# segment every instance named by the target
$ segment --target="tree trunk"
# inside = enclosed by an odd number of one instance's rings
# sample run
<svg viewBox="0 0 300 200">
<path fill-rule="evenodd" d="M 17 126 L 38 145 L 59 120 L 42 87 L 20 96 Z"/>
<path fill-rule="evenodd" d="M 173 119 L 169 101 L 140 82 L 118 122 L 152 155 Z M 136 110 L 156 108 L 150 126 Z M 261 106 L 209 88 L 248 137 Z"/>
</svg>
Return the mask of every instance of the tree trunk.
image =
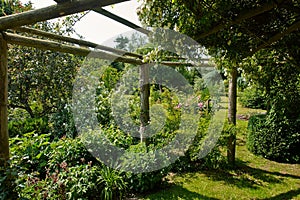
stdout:
<svg viewBox="0 0 300 200">
<path fill-rule="evenodd" d="M 233 68 L 231 72 L 231 77 L 229 83 L 229 92 L 228 97 L 229 95 L 228 112 L 228 121 L 229 123 L 234 125 L 235 127 L 236 123 L 237 99 L 237 68 Z M 236 133 L 231 133 L 228 139 L 227 150 L 227 157 L 228 163 L 232 166 L 234 166 L 235 162 L 236 141 Z"/>
<path fill-rule="evenodd" d="M 2 165 L 6 163 L 6 162 L 9 158 L 9 147 L 8 126 L 8 115 L 7 111 L 8 101 L 8 77 L 7 56 L 8 58 L 7 51 L 7 44 L 5 40 L 4 41 L 3 36 L 0 32 L 0 58 L 1 56 L 0 63 L 0 165 Z"/>
<path fill-rule="evenodd" d="M 149 74 L 149 66 L 145 65 L 142 65 L 140 69 L 140 103 L 141 108 L 140 121 L 141 122 L 140 129 L 140 136 L 141 142 L 146 142 L 147 140 L 147 136 L 146 127 L 149 123 L 150 119 L 150 115 L 149 110 L 150 109 L 149 102 L 150 91 Z"/>
</svg>

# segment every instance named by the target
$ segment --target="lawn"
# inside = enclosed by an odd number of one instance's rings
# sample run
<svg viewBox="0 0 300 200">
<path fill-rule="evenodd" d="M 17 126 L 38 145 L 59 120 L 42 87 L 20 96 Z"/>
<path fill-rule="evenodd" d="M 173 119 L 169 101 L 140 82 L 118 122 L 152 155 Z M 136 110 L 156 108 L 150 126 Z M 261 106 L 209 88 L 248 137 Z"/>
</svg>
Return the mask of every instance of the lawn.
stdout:
<svg viewBox="0 0 300 200">
<path fill-rule="evenodd" d="M 170 176 L 171 183 L 163 189 L 145 196 L 141 199 L 148 200 L 178 200 L 219 199 L 258 199 L 273 200 L 300 199 L 300 164 L 284 164 L 270 161 L 261 157 L 251 154 L 246 147 L 246 129 L 248 121 L 246 120 L 248 116 L 254 113 L 260 113 L 264 111 L 260 110 L 248 109 L 238 106 L 238 115 L 240 119 L 237 120 L 237 126 L 239 130 L 237 138 L 237 143 L 236 166 L 234 169 L 222 169 L 206 171 L 201 171 L 196 173 L 176 174 Z"/>
</svg>

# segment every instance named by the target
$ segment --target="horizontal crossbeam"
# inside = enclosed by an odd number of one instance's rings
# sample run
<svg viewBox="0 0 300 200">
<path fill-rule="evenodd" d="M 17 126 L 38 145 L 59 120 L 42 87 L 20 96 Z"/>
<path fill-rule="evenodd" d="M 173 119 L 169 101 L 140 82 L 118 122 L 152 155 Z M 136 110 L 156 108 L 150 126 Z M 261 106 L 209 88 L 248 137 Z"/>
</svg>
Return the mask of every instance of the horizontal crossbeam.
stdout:
<svg viewBox="0 0 300 200">
<path fill-rule="evenodd" d="M 91 10 L 96 7 L 102 7 L 122 2 L 129 1 L 127 0 L 100 0 L 102 1 L 96 0 L 73 0 L 62 3 L 39 9 L 33 10 L 28 11 L 11 15 L 0 17 L 0 30 L 5 30 L 10 28 L 17 27 L 25 25 L 33 24 L 37 22 L 44 21 L 76 13 L 81 12 L 88 10 Z"/>
<path fill-rule="evenodd" d="M 149 35 L 151 33 L 150 31 L 143 28 L 127 20 L 112 13 L 100 7 L 96 8 L 94 8 L 93 11 L 94 11 L 105 16 L 122 24 L 131 28 L 144 34 Z"/>
<path fill-rule="evenodd" d="M 23 32 L 36 35 L 38 36 L 47 37 L 47 38 L 57 40 L 62 42 L 66 42 L 83 46 L 90 47 L 97 49 L 106 51 L 118 54 L 119 55 L 129 56 L 137 58 L 142 58 L 142 56 L 138 54 L 133 53 L 122 50 L 100 45 L 96 43 L 91 42 L 79 39 L 77 39 L 65 36 L 59 35 L 36 29 L 24 27 L 20 27 L 16 28 L 12 28 L 15 30 L 21 32 Z"/>
</svg>

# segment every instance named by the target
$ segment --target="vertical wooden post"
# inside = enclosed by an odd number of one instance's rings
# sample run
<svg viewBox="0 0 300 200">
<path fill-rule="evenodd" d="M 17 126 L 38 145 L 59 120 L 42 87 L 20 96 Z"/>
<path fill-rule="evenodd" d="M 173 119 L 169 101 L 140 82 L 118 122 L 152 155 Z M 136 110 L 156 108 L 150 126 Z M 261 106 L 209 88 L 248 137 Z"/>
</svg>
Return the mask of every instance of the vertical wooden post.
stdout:
<svg viewBox="0 0 300 200">
<path fill-rule="evenodd" d="M 2 33 L 0 33 L 0 164 L 2 165 L 4 160 L 4 165 L 9 158 L 9 147 L 8 126 L 8 116 L 7 112 L 8 96 L 8 74 L 7 59 L 8 55 L 7 44 L 4 38 L 3 37 Z"/>
<path fill-rule="evenodd" d="M 228 95 L 229 99 L 228 108 L 228 122 L 231 124 L 236 125 L 236 121 L 237 103 L 237 76 L 238 74 L 237 69 L 238 68 L 234 67 L 231 72 L 231 75 L 229 83 L 229 91 Z M 227 150 L 227 157 L 228 163 L 232 166 L 236 165 L 235 164 L 236 143 L 236 134 L 232 132 L 228 139 Z"/>
<path fill-rule="evenodd" d="M 141 108 L 140 121 L 141 122 L 140 129 L 140 136 L 141 142 L 146 142 L 146 137 L 147 139 L 146 132 L 146 127 L 149 123 L 150 119 L 150 115 L 149 111 L 150 107 L 149 102 L 150 92 L 149 73 L 149 66 L 147 65 L 142 65 L 140 69 L 140 104 Z"/>
</svg>

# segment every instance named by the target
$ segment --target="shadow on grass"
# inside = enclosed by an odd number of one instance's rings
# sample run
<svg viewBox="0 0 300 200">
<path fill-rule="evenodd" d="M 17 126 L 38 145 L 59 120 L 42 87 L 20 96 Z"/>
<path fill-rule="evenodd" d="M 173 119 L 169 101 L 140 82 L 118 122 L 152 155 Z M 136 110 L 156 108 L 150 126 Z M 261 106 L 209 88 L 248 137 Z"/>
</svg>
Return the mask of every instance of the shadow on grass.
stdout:
<svg viewBox="0 0 300 200">
<path fill-rule="evenodd" d="M 228 169 L 212 171 L 201 171 L 201 173 L 205 174 L 213 180 L 216 181 L 223 181 L 227 184 L 231 184 L 236 186 L 240 188 L 254 188 L 254 189 L 264 185 L 264 184 L 277 183 L 281 183 L 284 177 L 287 177 L 295 179 L 300 179 L 300 177 L 295 175 L 289 174 L 285 174 L 277 172 L 272 172 L 248 166 L 246 162 L 245 162 L 238 159 L 236 161 L 236 167 L 233 169 Z"/>
<path fill-rule="evenodd" d="M 293 190 L 291 190 L 287 192 L 279 194 L 275 196 L 269 198 L 261 199 L 262 200 L 278 200 L 289 199 L 293 199 L 291 198 L 295 197 L 300 194 L 300 187 L 299 189 Z"/>
<path fill-rule="evenodd" d="M 191 199 L 208 200 L 218 200 L 218 199 L 210 197 L 205 196 L 195 192 L 190 191 L 186 189 L 179 185 L 175 185 L 171 187 L 161 190 L 156 194 L 157 193 L 153 193 L 152 195 L 147 196 L 147 200 L 173 200 L 182 199 L 187 200 Z"/>
</svg>

